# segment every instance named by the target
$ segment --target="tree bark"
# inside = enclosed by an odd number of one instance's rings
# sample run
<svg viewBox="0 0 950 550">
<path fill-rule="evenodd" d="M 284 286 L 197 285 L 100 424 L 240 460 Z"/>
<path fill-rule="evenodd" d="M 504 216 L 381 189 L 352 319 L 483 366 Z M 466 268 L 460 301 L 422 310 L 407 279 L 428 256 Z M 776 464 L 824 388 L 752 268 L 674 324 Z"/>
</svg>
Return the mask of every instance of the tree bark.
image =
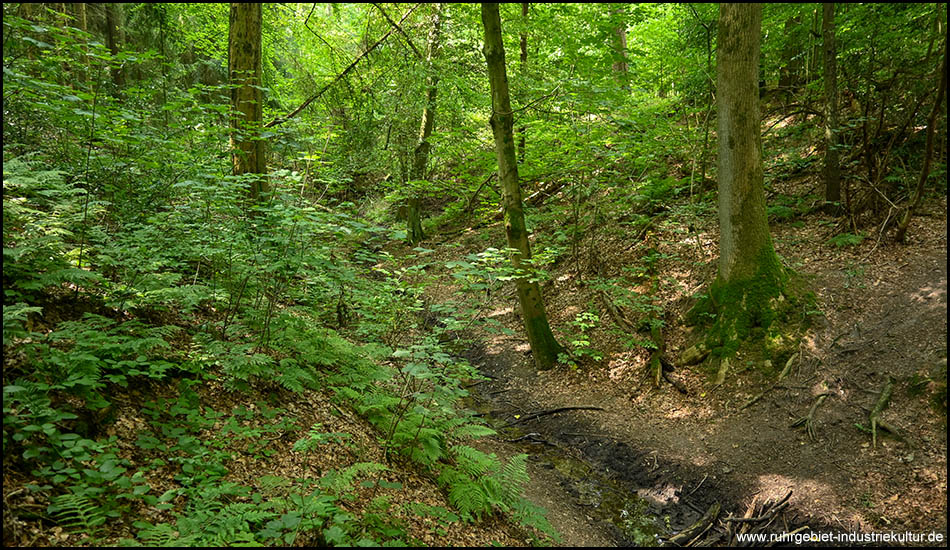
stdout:
<svg viewBox="0 0 950 550">
<path fill-rule="evenodd" d="M 508 246 L 518 251 L 512 257 L 513 266 L 518 270 L 529 267 L 525 262 L 531 258 L 528 236 L 525 224 L 513 135 L 513 114 L 511 110 L 498 4 L 492 3 L 482 3 L 481 10 L 485 41 L 483 51 L 487 62 L 492 98 L 492 115 L 490 119 L 494 137 L 499 179 L 501 183 Z M 550 328 L 538 284 L 525 275 L 515 280 L 524 323 L 532 353 L 537 367 L 542 370 L 551 368 L 556 364 L 558 355 L 564 350 L 556 340 Z"/>
<path fill-rule="evenodd" d="M 248 174 L 262 174 L 266 172 L 264 142 L 259 136 L 262 119 L 263 94 L 261 89 L 262 59 L 261 35 L 262 25 L 262 11 L 260 3 L 230 3 L 228 64 L 231 89 L 231 130 L 230 145 L 232 153 L 232 173 L 236 176 Z M 261 193 L 266 190 L 263 176 L 250 179 L 250 196 L 253 202 L 259 201 Z"/>
<path fill-rule="evenodd" d="M 822 30 L 824 58 L 824 91 L 825 125 L 824 134 L 825 140 L 825 161 L 824 168 L 825 190 L 825 200 L 829 208 L 836 208 L 836 203 L 840 203 L 840 177 L 839 154 L 837 148 L 838 114 L 836 49 L 835 38 L 835 3 L 823 3 Z"/>
<path fill-rule="evenodd" d="M 759 47 L 761 23 L 761 5 L 725 3 L 720 6 L 718 38 L 717 89 L 719 153 L 719 194 L 720 256 L 718 277 L 711 290 L 712 301 L 718 311 L 721 345 L 737 346 L 752 326 L 769 324 L 770 320 L 771 301 L 782 294 L 786 278 L 784 270 L 774 250 L 768 227 L 764 191 L 758 85 Z"/>
<path fill-rule="evenodd" d="M 114 3 L 106 3 L 105 8 L 106 38 L 106 45 L 114 59 L 117 56 L 124 41 L 124 33 L 122 25 L 122 16 L 120 4 Z M 118 62 L 114 61 L 110 65 L 110 73 L 115 89 L 113 94 L 117 96 L 124 84 L 124 77 L 122 69 Z"/>
<path fill-rule="evenodd" d="M 437 72 L 434 67 L 434 60 L 437 56 L 440 46 L 441 16 L 440 11 L 440 4 L 435 4 L 433 20 L 428 39 L 425 63 L 426 79 L 426 102 L 423 110 L 419 137 L 413 155 L 413 161 L 410 178 L 413 182 L 426 179 L 426 169 L 431 145 L 429 141 L 433 131 L 436 111 L 437 91 L 439 79 Z M 424 238 L 421 223 L 421 200 L 417 189 L 408 200 L 408 226 L 407 236 L 410 243 L 414 245 Z"/>
<path fill-rule="evenodd" d="M 629 90 L 628 80 L 627 45 L 627 32 L 624 16 L 624 12 L 622 8 L 617 8 L 611 11 L 612 18 L 619 20 L 616 26 L 613 30 L 613 45 L 615 61 L 612 66 L 614 72 L 621 85 L 622 90 Z"/>
</svg>

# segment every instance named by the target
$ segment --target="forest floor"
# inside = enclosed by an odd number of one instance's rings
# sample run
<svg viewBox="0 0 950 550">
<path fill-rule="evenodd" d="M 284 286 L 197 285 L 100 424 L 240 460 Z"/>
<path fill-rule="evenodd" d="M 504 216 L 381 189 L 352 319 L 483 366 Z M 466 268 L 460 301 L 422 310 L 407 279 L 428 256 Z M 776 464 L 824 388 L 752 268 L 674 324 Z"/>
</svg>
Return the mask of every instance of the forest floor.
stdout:
<svg viewBox="0 0 950 550">
<path fill-rule="evenodd" d="M 776 534 L 807 526 L 815 532 L 940 534 L 947 540 L 947 453 L 945 373 L 947 346 L 947 245 L 946 198 L 928 204 L 912 224 L 913 234 L 904 246 L 878 239 L 875 230 L 859 244 L 838 247 L 833 241 L 835 219 L 820 213 L 807 214 L 794 223 L 772 223 L 776 251 L 816 294 L 818 309 L 784 380 L 775 385 L 780 366 L 764 369 L 752 356 L 736 358 L 722 386 L 714 386 L 709 366 L 680 367 L 668 375 L 678 380 L 685 394 L 665 382 L 658 388 L 647 366 L 650 352 L 621 345 L 600 295 L 580 278 L 610 275 L 639 262 L 645 245 L 660 253 L 655 289 L 663 309 L 665 353 L 672 363 L 696 337 L 682 319 L 691 304 L 690 298 L 715 276 L 717 229 L 714 219 L 685 232 L 682 221 L 662 223 L 639 244 L 592 236 L 589 257 L 560 262 L 543 288 L 552 327 L 564 329 L 580 311 L 599 311 L 601 329 L 590 332 L 591 345 L 603 359 L 536 373 L 520 323 L 513 289 L 493 295 L 494 310 L 487 314 L 513 331 L 515 336 L 487 335 L 465 355 L 491 380 L 478 385 L 479 405 L 502 434 L 484 445 L 501 456 L 524 452 L 532 455 L 528 496 L 547 509 L 566 546 L 628 545 L 678 531 L 694 523 L 716 501 L 722 505 L 722 515 L 742 516 L 791 494 L 788 506 L 769 529 Z M 882 417 L 899 431 L 899 438 L 880 432 L 876 446 L 864 426 L 890 376 L 895 380 L 893 395 Z M 484 249 L 483 236 L 468 231 L 434 254 L 447 260 Z M 449 283 L 428 289 L 434 301 L 450 300 L 457 289 Z M 812 420 L 813 437 L 802 427 L 792 427 L 822 396 Z M 546 414 L 561 407 L 596 407 L 600 410 L 573 410 Z M 481 231 L 504 233 L 499 225 Z M 742 406 L 765 391 L 753 405 Z"/>
</svg>

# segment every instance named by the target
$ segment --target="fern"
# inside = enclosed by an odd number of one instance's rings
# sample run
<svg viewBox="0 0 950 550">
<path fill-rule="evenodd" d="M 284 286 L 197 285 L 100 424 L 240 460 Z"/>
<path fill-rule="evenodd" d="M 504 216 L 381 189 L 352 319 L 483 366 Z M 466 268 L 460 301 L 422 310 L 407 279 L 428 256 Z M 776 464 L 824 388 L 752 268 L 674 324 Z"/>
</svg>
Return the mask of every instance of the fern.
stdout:
<svg viewBox="0 0 950 550">
<path fill-rule="evenodd" d="M 73 494 L 65 494 L 54 497 L 47 510 L 64 528 L 80 530 L 89 533 L 95 532 L 106 520 L 106 515 L 99 506 L 86 496 Z"/>
<path fill-rule="evenodd" d="M 474 478 L 478 477 L 497 468 L 498 464 L 497 458 L 494 454 L 488 455 L 483 452 L 468 446 L 462 445 L 456 445 L 452 449 L 459 470 Z"/>
<path fill-rule="evenodd" d="M 340 494 L 352 490 L 354 481 L 358 477 L 365 475 L 388 470 L 387 466 L 373 462 L 361 462 L 352 465 L 339 471 L 333 470 L 329 471 L 320 481 L 320 486 L 336 494 Z"/>
<path fill-rule="evenodd" d="M 498 434 L 495 430 L 485 425 L 472 423 L 470 419 L 464 418 L 466 422 L 460 426 L 454 428 L 451 432 L 451 439 L 459 441 L 475 439 L 494 435 Z"/>
</svg>

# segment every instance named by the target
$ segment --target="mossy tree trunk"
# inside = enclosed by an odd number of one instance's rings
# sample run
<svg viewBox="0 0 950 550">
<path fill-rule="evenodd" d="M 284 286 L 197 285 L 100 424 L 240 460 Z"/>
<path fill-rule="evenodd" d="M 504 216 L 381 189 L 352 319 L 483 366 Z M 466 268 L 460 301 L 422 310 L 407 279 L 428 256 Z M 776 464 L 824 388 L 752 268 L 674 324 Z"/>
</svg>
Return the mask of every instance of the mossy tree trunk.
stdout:
<svg viewBox="0 0 950 550">
<path fill-rule="evenodd" d="M 262 11 L 260 3 L 230 3 L 228 65 L 231 90 L 231 127 L 230 146 L 232 154 L 232 173 L 237 176 L 248 174 L 264 174 L 266 170 L 264 143 L 258 136 L 262 122 L 262 33 Z M 250 198 L 256 203 L 266 187 L 262 176 L 250 179 Z"/>
<path fill-rule="evenodd" d="M 774 301 L 783 295 L 787 275 L 774 250 L 768 227 L 764 193 L 758 85 L 759 46 L 761 22 L 761 5 L 725 3 L 720 8 L 718 44 L 717 87 L 719 154 L 719 193 L 720 255 L 718 276 L 711 290 L 711 296 L 718 315 L 715 347 L 723 346 L 725 354 L 734 351 L 754 326 L 768 326 L 773 316 Z"/>
<path fill-rule="evenodd" d="M 528 236 L 525 223 L 513 134 L 513 113 L 511 109 L 498 4 L 484 3 L 480 6 L 485 35 L 484 54 L 487 62 L 492 98 L 492 109 L 491 124 L 494 136 L 499 178 L 501 182 L 507 240 L 509 247 L 517 250 L 512 259 L 515 269 L 526 269 L 525 261 L 531 258 Z M 532 353 L 537 367 L 542 370 L 551 368 L 556 364 L 558 355 L 564 350 L 556 340 L 550 328 L 538 284 L 527 277 L 521 277 L 515 280 L 524 324 Z"/>
<path fill-rule="evenodd" d="M 426 100 L 423 112 L 418 141 L 413 154 L 413 159 L 410 178 L 413 182 L 426 179 L 426 169 L 431 146 L 429 139 L 433 132 L 437 101 L 438 74 L 434 66 L 434 60 L 437 56 L 440 46 L 441 16 L 440 11 L 440 4 L 435 4 L 432 24 L 428 38 L 425 63 L 426 79 Z M 408 199 L 407 216 L 408 220 L 407 237 L 411 244 L 416 244 L 424 238 L 421 222 L 421 202 L 418 189 Z"/>
</svg>

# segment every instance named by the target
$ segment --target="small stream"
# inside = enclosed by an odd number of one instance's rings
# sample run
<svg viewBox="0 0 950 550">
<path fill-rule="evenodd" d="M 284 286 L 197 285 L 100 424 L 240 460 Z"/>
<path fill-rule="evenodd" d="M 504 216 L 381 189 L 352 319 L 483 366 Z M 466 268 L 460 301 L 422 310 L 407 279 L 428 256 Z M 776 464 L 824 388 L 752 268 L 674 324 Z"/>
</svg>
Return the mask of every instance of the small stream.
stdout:
<svg viewBox="0 0 950 550">
<path fill-rule="evenodd" d="M 466 405 L 484 416 L 490 426 L 497 430 L 509 445 L 515 445 L 528 455 L 530 460 L 540 467 L 555 470 L 564 490 L 573 500 L 573 504 L 582 509 L 585 514 L 600 522 L 605 522 L 613 527 L 611 534 L 619 546 L 660 546 L 660 537 L 667 536 L 671 532 L 665 520 L 650 512 L 650 504 L 633 490 L 585 460 L 575 456 L 571 450 L 517 426 L 506 427 L 508 423 L 505 419 L 492 415 L 498 405 L 490 396 L 475 391 L 475 396 L 468 399 Z"/>
</svg>

